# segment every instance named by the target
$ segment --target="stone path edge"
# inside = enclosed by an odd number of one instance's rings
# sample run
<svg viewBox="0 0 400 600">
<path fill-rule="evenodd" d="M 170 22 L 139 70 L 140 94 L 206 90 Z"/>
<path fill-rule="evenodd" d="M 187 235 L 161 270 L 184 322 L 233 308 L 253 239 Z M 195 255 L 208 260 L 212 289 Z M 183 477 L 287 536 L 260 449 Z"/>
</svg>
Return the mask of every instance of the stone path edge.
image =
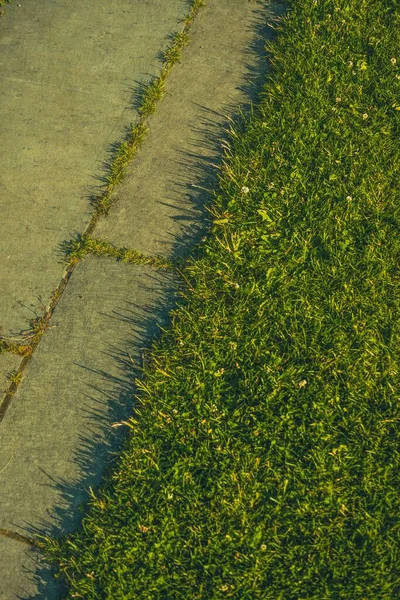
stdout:
<svg viewBox="0 0 400 600">
<path fill-rule="evenodd" d="M 181 50 L 190 40 L 188 33 L 196 16 L 201 8 L 206 4 L 207 0 L 191 0 L 191 5 L 187 17 L 183 20 L 184 24 L 182 30 L 173 36 L 173 43 L 163 54 L 163 66 L 160 75 L 154 79 L 150 85 L 144 85 L 138 110 L 139 114 L 139 121 L 134 128 L 129 129 L 125 139 L 119 145 L 112 161 L 109 166 L 109 173 L 106 177 L 108 184 L 104 192 L 92 201 L 94 210 L 91 218 L 84 232 L 65 244 L 64 249 L 67 256 L 67 262 L 62 279 L 53 294 L 49 304 L 42 316 L 31 321 L 31 330 L 26 332 L 22 338 L 0 337 L 1 351 L 14 353 L 23 356 L 21 362 L 7 391 L 0 404 L 0 424 L 3 419 L 23 377 L 24 372 L 40 339 L 47 327 L 52 315 L 75 268 L 88 252 L 87 243 L 100 215 L 107 215 L 112 203 L 110 199 L 111 193 L 116 185 L 123 179 L 126 167 L 130 163 L 144 139 L 149 129 L 147 118 L 155 111 L 157 102 L 163 99 L 165 82 L 172 67 L 181 57 Z M 147 258 L 134 250 L 122 249 L 127 251 L 131 256 L 130 262 L 137 264 L 147 263 L 159 268 L 172 267 L 161 256 L 159 262 L 151 256 Z M 3 3 L 10 0 L 0 0 L 0 12 Z M 79 254 L 80 246 L 87 249 Z M 111 255 L 116 256 L 111 248 Z"/>
</svg>

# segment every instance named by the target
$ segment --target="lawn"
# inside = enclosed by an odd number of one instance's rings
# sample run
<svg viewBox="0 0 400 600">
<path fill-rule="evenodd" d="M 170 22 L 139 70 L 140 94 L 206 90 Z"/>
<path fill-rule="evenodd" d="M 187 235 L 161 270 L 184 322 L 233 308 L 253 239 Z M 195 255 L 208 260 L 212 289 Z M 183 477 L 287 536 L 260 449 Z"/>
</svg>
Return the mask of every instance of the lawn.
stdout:
<svg viewBox="0 0 400 600">
<path fill-rule="evenodd" d="M 211 207 L 214 225 L 180 270 L 186 284 L 179 306 L 171 315 L 171 324 L 153 344 L 152 359 L 137 380 L 136 407 L 121 454 L 102 487 L 93 492 L 80 530 L 60 540 L 47 539 L 43 549 L 69 587 L 68 598 L 128 600 L 248 600 L 382 600 L 400 598 L 399 463 L 400 255 L 399 150 L 400 114 L 400 6 L 396 0 L 290 0 L 285 18 L 278 23 L 276 38 L 265 46 L 271 66 L 257 104 L 232 125 Z"/>
</svg>

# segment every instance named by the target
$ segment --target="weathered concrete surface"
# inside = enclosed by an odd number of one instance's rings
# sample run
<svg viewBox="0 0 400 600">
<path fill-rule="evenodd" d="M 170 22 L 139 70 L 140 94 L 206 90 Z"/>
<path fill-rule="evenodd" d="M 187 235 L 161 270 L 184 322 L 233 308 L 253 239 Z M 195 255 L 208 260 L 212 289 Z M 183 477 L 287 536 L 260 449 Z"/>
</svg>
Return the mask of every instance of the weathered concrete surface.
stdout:
<svg viewBox="0 0 400 600">
<path fill-rule="evenodd" d="M 21 6 L 12 1 L 0 23 L 0 192 L 1 235 L 0 240 L 0 335 L 14 334 L 27 327 L 42 303 L 46 305 L 62 277 L 63 269 L 60 244 L 85 228 L 91 213 L 89 198 L 102 185 L 98 178 L 104 174 L 103 165 L 109 159 L 108 146 L 123 139 L 127 126 L 137 121 L 138 115 L 133 100 L 141 82 L 148 82 L 162 70 L 161 52 L 171 44 L 170 35 L 180 30 L 190 5 L 188 0 L 98 0 L 94 3 L 86 0 L 21 0 Z"/>
<path fill-rule="evenodd" d="M 272 36 L 273 30 L 266 23 L 285 13 L 282 4 L 250 1 L 208 0 L 194 21 L 191 31 L 191 43 L 183 49 L 181 64 L 176 65 L 169 75 L 166 95 L 149 121 L 150 130 L 145 143 L 131 164 L 127 177 L 114 191 L 113 198 L 119 201 L 111 210 L 108 217 L 98 221 L 94 235 L 108 240 L 118 246 L 127 246 L 151 255 L 163 254 L 172 257 L 186 254 L 189 247 L 201 237 L 206 217 L 204 204 L 211 199 L 211 194 L 193 187 L 193 184 L 212 190 L 217 182 L 217 169 L 210 163 L 219 164 L 222 151 L 220 138 L 227 137 L 223 130 L 230 124 L 225 115 L 234 116 L 239 104 L 246 110 L 251 100 L 255 100 L 268 65 L 264 48 L 266 39 Z"/>
<path fill-rule="evenodd" d="M 46 575 L 44 575 L 44 570 L 41 561 L 42 556 L 38 550 L 19 541 L 6 537 L 0 536 L 1 577 L 0 590 L 0 600 L 23 599 L 28 598 L 31 600 L 57 600 L 65 595 L 66 587 L 60 582 L 56 580 L 50 567 L 46 569 Z M 43 575 L 39 577 L 35 574 L 39 570 L 43 571 Z M 30 582 L 31 578 L 35 582 L 33 586 Z"/>
<path fill-rule="evenodd" d="M 1 406 L 1 401 L 9 386 L 8 377 L 9 374 L 16 369 L 17 369 L 22 360 L 22 356 L 15 355 L 8 352 L 0 353 L 0 404 Z M 0 469 L 1 471 L 1 464 Z"/>
<path fill-rule="evenodd" d="M 113 259 L 89 257 L 77 267 L 53 315 L 51 326 L 44 334 L 28 366 L 23 380 L 0 425 L 0 466 L 12 459 L 6 469 L 0 473 L 0 529 L 8 529 L 29 537 L 39 533 L 57 536 L 76 527 L 82 515 L 79 506 L 88 499 L 87 487 L 98 485 L 105 465 L 110 462 L 110 451 L 115 451 L 127 427 L 110 428 L 111 424 L 125 419 L 134 412 L 133 379 L 140 374 L 133 366 L 141 363 L 141 348 L 147 347 L 158 333 L 157 320 L 164 326 L 168 323 L 168 310 L 176 300 L 178 282 L 174 282 L 170 273 L 148 267 L 119 263 Z M 5 574 L 9 571 L 14 554 L 0 561 L 0 594 L 7 594 Z M 36 592 L 36 582 L 29 575 L 22 583 L 32 594 Z M 14 600 L 18 596 L 8 595 L 6 600 Z"/>
<path fill-rule="evenodd" d="M 125 419 L 134 412 L 134 366 L 141 363 L 141 348 L 149 346 L 157 333 L 156 318 L 166 325 L 168 309 L 174 304 L 177 283 L 168 272 L 116 262 L 112 259 L 88 257 L 74 272 L 25 373 L 24 378 L 0 425 L 0 467 L 8 465 L 0 474 L 0 528 L 31 536 L 38 532 L 56 536 L 76 528 L 82 516 L 89 486 L 97 487 L 107 465 L 112 465 L 110 451 L 119 452 L 125 427 L 111 428 L 111 424 Z M 254 0 L 210 0 L 193 24 L 191 44 L 183 50 L 182 61 L 171 71 L 167 85 L 167 94 L 150 121 L 150 132 L 125 182 L 116 190 L 120 201 L 94 232 L 119 245 L 127 245 L 151 254 L 183 253 L 174 243 L 181 237 L 185 247 L 193 242 L 204 220 L 203 204 L 210 196 L 194 192 L 191 184 L 214 187 L 218 172 L 211 169 L 210 161 L 217 163 L 222 150 L 217 137 L 223 137 L 221 126 L 226 124 L 225 114 L 233 114 L 238 102 L 245 102 L 255 93 L 257 76 L 266 69 L 262 44 L 272 32 L 264 23 L 285 10 L 278 4 L 269 9 Z M 30 307 L 36 307 L 34 295 L 41 293 L 43 301 L 58 283 L 61 267 L 54 259 L 57 242 L 70 236 L 71 229 L 82 230 L 88 219 L 88 206 L 79 194 L 92 173 L 93 159 L 86 159 L 88 147 L 100 157 L 107 142 L 121 139 L 122 126 L 133 120 L 133 113 L 119 105 L 112 93 L 124 79 L 121 73 L 116 83 L 104 81 L 104 105 L 110 103 L 113 115 L 95 120 L 96 113 L 88 113 L 88 128 L 79 145 L 78 128 L 67 136 L 53 124 L 57 137 L 49 139 L 51 162 L 41 163 L 52 194 L 46 198 L 48 212 L 54 204 L 54 219 L 46 216 L 42 177 L 33 177 L 22 200 L 18 192 L 6 191 L 7 206 L 3 209 L 18 238 L 9 259 L 16 269 L 5 267 L 4 248 L 14 243 L 12 235 L 0 251 L 0 276 L 9 288 L 0 290 L 0 320 L 9 332 L 26 326 Z M 12 600 L 19 598 L 61 598 L 48 569 L 35 566 L 31 572 L 25 570 L 27 546 L 1 537 L 0 552 L 7 552 L 6 561 L 0 553 L 0 596 Z M 75 38 L 74 25 L 81 32 L 75 41 L 82 57 L 90 51 L 82 34 L 86 26 L 92 36 L 99 35 L 99 21 L 89 19 L 89 3 L 79 5 L 75 0 L 64 7 L 66 19 L 69 8 L 74 16 L 66 29 L 72 29 L 70 44 Z M 165 1 L 122 0 L 117 11 L 137 9 L 144 20 L 165 22 Z M 32 0 L 24 0 L 33 12 L 21 31 L 14 14 L 14 42 L 32 34 L 29 24 L 35 23 Z M 83 97 L 95 92 L 94 88 L 74 88 L 68 75 L 69 86 L 62 88 L 69 98 L 81 94 L 75 105 L 81 107 Z M 39 132 L 34 121 L 47 109 L 40 92 L 36 99 L 41 108 L 34 116 L 27 111 L 21 121 L 32 118 L 32 127 Z M 104 55 L 98 64 L 98 83 L 106 70 L 113 71 L 113 60 Z M 54 106 L 63 99 L 49 86 L 45 69 L 40 75 L 47 81 L 45 88 Z M 31 264 L 18 285 L 16 257 Z M 112 4 L 99 0 L 96 11 L 118 15 Z M 37 34 L 38 53 L 48 57 L 47 68 L 56 71 Z M 44 16 L 47 46 L 51 37 L 52 17 Z M 26 172 L 34 168 L 34 161 L 22 153 Z M 136 43 L 125 66 L 136 63 Z M 61 0 L 55 0 L 49 9 L 51 15 L 56 8 L 62 10 Z M 97 126 L 106 143 L 95 143 Z M 80 64 L 63 62 L 67 73 Z M 137 70 L 138 76 L 158 62 L 147 59 L 149 68 Z M 75 194 L 66 191 L 67 182 L 75 185 Z M 94 58 L 85 61 L 87 77 Z M 79 11 L 88 10 L 86 18 L 78 19 Z M 147 38 L 143 40 L 143 52 L 147 55 Z M 52 161 L 56 164 L 52 177 L 49 170 Z M 79 159 L 71 169 L 75 151 Z M 18 298 L 26 305 L 17 310 Z M 110 41 L 109 53 L 117 51 Z M 61 161 L 56 158 L 58 150 L 63 153 Z M 96 37 L 100 52 L 103 42 Z M 35 197 L 27 194 L 36 187 Z M 97 112 L 102 104 L 96 99 Z"/>
</svg>

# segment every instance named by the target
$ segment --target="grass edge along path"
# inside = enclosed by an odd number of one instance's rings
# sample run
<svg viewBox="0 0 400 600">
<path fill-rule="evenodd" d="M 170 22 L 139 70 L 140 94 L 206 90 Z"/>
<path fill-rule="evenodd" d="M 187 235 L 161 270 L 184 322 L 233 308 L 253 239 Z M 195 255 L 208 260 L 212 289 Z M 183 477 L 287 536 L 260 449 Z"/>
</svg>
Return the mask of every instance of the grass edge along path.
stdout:
<svg viewBox="0 0 400 600">
<path fill-rule="evenodd" d="M 349 0 L 335 1 L 292 0 L 274 41 L 266 45 L 274 68 L 247 123 L 233 130 L 213 208 L 215 219 L 211 236 L 188 261 L 184 271 L 188 286 L 180 306 L 172 314 L 172 324 L 153 345 L 152 360 L 138 381 L 137 413 L 124 423 L 130 430 L 120 458 L 97 493 L 92 490 L 88 510 L 78 531 L 59 540 L 43 538 L 43 551 L 69 585 L 68 598 L 103 599 L 153 599 L 388 600 L 400 597 L 399 406 L 399 291 L 400 221 L 398 195 L 400 156 L 397 143 L 400 113 L 396 93 L 399 87 L 400 10 L 393 0 Z"/>
<path fill-rule="evenodd" d="M 92 199 L 93 213 L 84 233 L 76 235 L 73 239 L 62 244 L 66 257 L 66 265 L 63 276 L 47 307 L 43 307 L 43 314 L 30 321 L 30 328 L 20 337 L 0 337 L 0 353 L 7 352 L 23 356 L 21 363 L 9 376 L 10 386 L 0 405 L 0 423 L 3 418 L 17 390 L 30 359 L 46 328 L 76 265 L 89 253 L 101 256 L 113 256 L 118 259 L 135 264 L 148 264 L 158 268 L 179 268 L 179 263 L 174 265 L 162 257 L 146 257 L 133 249 L 117 249 L 107 242 L 100 243 L 92 243 L 91 234 L 100 215 L 107 215 L 112 205 L 111 194 L 117 184 L 124 179 L 127 168 L 147 134 L 149 129 L 147 122 L 148 117 L 155 112 L 158 101 L 164 97 L 167 77 L 172 67 L 181 57 L 181 49 L 191 41 L 188 33 L 199 10 L 205 5 L 207 0 L 189 0 L 190 8 L 181 31 L 173 35 L 173 42 L 163 54 L 161 74 L 153 79 L 149 85 L 141 84 L 139 93 L 140 101 L 138 123 L 129 129 L 123 141 L 117 146 L 112 158 L 108 164 L 108 172 L 104 177 L 107 184 L 102 193 Z"/>
</svg>

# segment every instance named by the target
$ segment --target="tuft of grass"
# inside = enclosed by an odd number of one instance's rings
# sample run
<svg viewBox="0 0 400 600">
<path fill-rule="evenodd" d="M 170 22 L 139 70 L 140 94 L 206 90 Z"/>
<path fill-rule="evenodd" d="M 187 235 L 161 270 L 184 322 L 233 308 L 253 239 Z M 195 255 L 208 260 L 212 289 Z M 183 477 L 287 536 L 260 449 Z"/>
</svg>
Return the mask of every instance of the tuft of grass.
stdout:
<svg viewBox="0 0 400 600">
<path fill-rule="evenodd" d="M 277 37 L 265 45 L 273 68 L 266 80 L 257 106 L 232 129 L 212 210 L 214 221 L 212 233 L 182 270 L 188 285 L 178 308 L 171 313 L 171 325 L 153 345 L 152 358 L 137 381 L 136 412 L 125 423 L 129 433 L 119 458 L 97 492 L 91 490 L 86 514 L 78 531 L 58 539 L 41 538 L 41 548 L 68 586 L 67 598 L 238 600 L 392 600 L 400 596 L 400 447 L 399 440 L 400 284 L 398 264 L 400 253 L 399 175 L 400 169 L 398 92 L 400 75 L 400 9 L 394 0 L 291 0 L 289 12 L 276 27 Z"/>
<path fill-rule="evenodd" d="M 18 385 L 22 379 L 23 375 L 24 374 L 16 369 L 13 370 L 7 374 L 7 381 L 10 383 L 14 383 Z"/>
<path fill-rule="evenodd" d="M 64 247 L 65 251 L 71 262 L 77 262 L 85 258 L 86 254 L 92 254 L 96 256 L 106 256 L 113 257 L 121 261 L 136 264 L 144 264 L 160 268 L 174 269 L 176 266 L 172 262 L 161 256 L 152 257 L 144 255 L 136 250 L 124 247 L 120 248 L 105 240 L 98 239 L 88 235 L 82 235 L 78 234 L 75 238 L 66 243 Z"/>
<path fill-rule="evenodd" d="M 18 355 L 25 356 L 32 354 L 32 346 L 29 344 L 22 344 L 15 341 L 15 339 L 7 340 L 9 339 L 0 338 L 0 354 L 7 352 Z"/>
<path fill-rule="evenodd" d="M 91 220 L 84 233 L 91 233 L 100 215 L 107 215 L 114 201 L 111 197 L 112 192 L 115 186 L 124 178 L 128 164 L 136 153 L 142 141 L 147 135 L 149 128 L 143 120 L 129 130 L 126 139 L 118 145 L 114 158 L 108 165 L 109 172 L 103 177 L 107 185 L 103 193 L 91 200 L 94 210 Z"/>
</svg>

